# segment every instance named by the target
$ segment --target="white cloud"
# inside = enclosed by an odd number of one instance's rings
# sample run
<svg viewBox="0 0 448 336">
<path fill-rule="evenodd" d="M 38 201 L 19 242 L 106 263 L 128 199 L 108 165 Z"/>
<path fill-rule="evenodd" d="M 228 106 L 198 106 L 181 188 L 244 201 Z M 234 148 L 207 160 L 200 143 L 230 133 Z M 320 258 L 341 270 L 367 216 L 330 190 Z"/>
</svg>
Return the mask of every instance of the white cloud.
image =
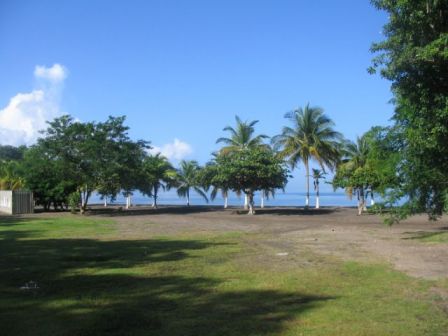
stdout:
<svg viewBox="0 0 448 336">
<path fill-rule="evenodd" d="M 39 65 L 35 67 L 34 74 L 35 77 L 53 82 L 60 82 L 64 81 L 67 76 L 67 72 L 66 68 L 59 64 L 54 64 L 53 66 L 48 68 L 44 66 L 39 66 Z"/>
<path fill-rule="evenodd" d="M 28 145 L 33 144 L 39 136 L 39 130 L 46 129 L 46 121 L 51 120 L 62 114 L 59 106 L 62 84 L 67 75 L 66 69 L 58 63 L 49 68 L 42 66 L 36 66 L 34 73 L 35 78 L 44 80 L 40 83 L 40 87 L 28 93 L 19 93 L 12 97 L 6 107 L 0 110 L 0 144 L 5 145 L 7 144 L 16 146 L 25 144 Z"/>
<path fill-rule="evenodd" d="M 193 153 L 192 146 L 187 143 L 175 138 L 172 143 L 165 144 L 161 147 L 153 146 L 154 147 L 148 151 L 152 154 L 160 153 L 167 158 L 171 160 L 173 159 L 177 160 L 181 160 L 185 158 L 189 155 Z"/>
</svg>

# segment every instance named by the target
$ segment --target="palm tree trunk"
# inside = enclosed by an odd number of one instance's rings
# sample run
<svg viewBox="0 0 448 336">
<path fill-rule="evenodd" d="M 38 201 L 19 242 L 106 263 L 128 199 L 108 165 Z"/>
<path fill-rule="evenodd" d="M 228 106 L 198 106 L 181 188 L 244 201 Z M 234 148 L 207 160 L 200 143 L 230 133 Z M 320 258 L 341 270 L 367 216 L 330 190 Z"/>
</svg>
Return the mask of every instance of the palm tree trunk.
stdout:
<svg viewBox="0 0 448 336">
<path fill-rule="evenodd" d="M 157 208 L 157 204 L 158 190 L 157 186 L 154 186 L 153 202 L 153 208 Z"/>
<path fill-rule="evenodd" d="M 190 206 L 190 199 L 189 190 L 188 188 L 186 194 L 187 202 L 187 206 Z"/>
<path fill-rule="evenodd" d="M 308 160 L 304 160 L 304 162 L 306 170 L 306 186 L 307 190 L 306 195 L 306 202 L 305 207 L 308 208 L 309 206 L 310 193 L 309 191 L 310 187 L 309 180 L 309 164 Z"/>
<path fill-rule="evenodd" d="M 264 208 L 265 191 L 263 190 L 261 193 L 261 203 L 260 207 L 263 208 Z"/>
<path fill-rule="evenodd" d="M 315 208 L 318 209 L 320 208 L 319 195 L 319 184 L 317 184 L 316 187 L 316 203 Z"/>
</svg>

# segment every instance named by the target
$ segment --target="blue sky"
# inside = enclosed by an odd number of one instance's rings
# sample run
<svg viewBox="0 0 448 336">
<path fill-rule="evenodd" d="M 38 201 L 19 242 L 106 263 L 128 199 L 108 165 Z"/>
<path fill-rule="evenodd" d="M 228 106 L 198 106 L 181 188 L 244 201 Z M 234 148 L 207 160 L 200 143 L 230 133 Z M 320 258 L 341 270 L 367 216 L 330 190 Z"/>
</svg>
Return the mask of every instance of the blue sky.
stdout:
<svg viewBox="0 0 448 336">
<path fill-rule="evenodd" d="M 109 115 L 126 115 L 131 138 L 148 140 L 173 158 L 195 159 L 204 164 L 210 157 L 210 153 L 218 148 L 214 140 L 223 135 L 222 127 L 233 124 L 235 114 L 246 120 L 259 120 L 257 131 L 271 136 L 277 134 L 285 123 L 283 113 L 307 103 L 321 106 L 336 123 L 336 128 L 351 140 L 375 125 L 386 125 L 392 114 L 390 83 L 378 76 L 371 76 L 366 71 L 372 57 L 369 49 L 372 42 L 382 40 L 381 29 L 387 18 L 385 14 L 376 10 L 367 0 L 315 1 L 106 1 L 0 1 L 0 142 L 16 144 L 22 142 L 31 143 L 44 123 L 43 119 L 67 113 L 81 120 L 104 120 Z M 288 189 L 303 189 L 305 172 L 300 168 Z"/>
</svg>

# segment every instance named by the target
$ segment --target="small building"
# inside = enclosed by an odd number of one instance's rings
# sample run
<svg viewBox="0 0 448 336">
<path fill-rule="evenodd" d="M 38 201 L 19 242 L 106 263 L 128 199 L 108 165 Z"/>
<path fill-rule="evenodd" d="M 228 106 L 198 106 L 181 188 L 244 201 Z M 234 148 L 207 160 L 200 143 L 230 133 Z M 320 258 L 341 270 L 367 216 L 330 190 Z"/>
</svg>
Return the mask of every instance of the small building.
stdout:
<svg viewBox="0 0 448 336">
<path fill-rule="evenodd" d="M 34 212 L 34 205 L 33 194 L 31 191 L 15 190 L 0 190 L 0 212 L 6 213 L 11 215 L 20 214 L 26 214 Z"/>
</svg>

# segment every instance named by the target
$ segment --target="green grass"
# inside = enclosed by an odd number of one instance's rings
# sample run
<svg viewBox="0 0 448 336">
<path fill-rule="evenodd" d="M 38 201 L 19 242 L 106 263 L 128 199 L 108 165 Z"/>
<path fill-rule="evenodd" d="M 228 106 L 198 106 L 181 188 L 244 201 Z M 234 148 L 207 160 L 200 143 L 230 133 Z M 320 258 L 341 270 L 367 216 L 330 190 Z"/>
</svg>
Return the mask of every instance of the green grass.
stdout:
<svg viewBox="0 0 448 336">
<path fill-rule="evenodd" d="M 48 219 L 12 220 L 0 219 L 0 321 L 1 335 L 246 335 L 442 335 L 448 328 L 446 314 L 434 304 L 429 289 L 434 283 L 410 278 L 383 265 L 373 265 L 345 262 L 329 257 L 317 256 L 308 251 L 297 257 L 315 261 L 305 266 L 294 262 L 280 264 L 269 252 L 252 244 L 260 238 L 253 234 L 232 233 L 224 234 L 181 235 L 166 237 L 143 237 L 139 240 L 123 240 L 114 230 L 114 222 L 78 217 Z M 31 280 L 37 282 L 39 289 L 21 291 L 20 287 Z"/>
</svg>

